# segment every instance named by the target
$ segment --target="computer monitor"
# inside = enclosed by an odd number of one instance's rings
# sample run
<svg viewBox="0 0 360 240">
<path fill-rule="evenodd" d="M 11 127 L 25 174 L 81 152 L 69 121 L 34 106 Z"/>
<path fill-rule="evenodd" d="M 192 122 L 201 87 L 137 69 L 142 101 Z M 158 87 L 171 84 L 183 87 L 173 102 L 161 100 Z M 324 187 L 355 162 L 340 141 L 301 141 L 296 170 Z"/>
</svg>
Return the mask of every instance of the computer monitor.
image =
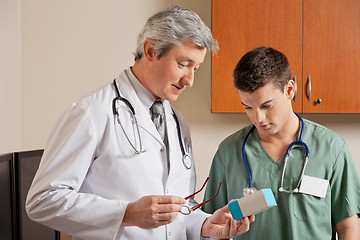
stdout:
<svg viewBox="0 0 360 240">
<path fill-rule="evenodd" d="M 16 170 L 16 184 L 18 191 L 18 205 L 17 207 L 19 215 L 19 219 L 20 239 L 25 240 L 56 240 L 60 239 L 60 234 L 56 231 L 41 224 L 35 222 L 29 219 L 25 209 L 25 205 L 27 194 L 37 170 L 44 150 L 36 150 L 34 151 L 30 151 L 14 153 L 15 166 Z"/>
<path fill-rule="evenodd" d="M 5 240 L 10 240 L 14 239 L 15 229 L 16 216 L 15 211 L 15 195 L 13 174 L 12 173 L 13 155 L 9 153 L 10 154 L 6 154 L 0 155 L 0 215 L 0 239 Z"/>
</svg>

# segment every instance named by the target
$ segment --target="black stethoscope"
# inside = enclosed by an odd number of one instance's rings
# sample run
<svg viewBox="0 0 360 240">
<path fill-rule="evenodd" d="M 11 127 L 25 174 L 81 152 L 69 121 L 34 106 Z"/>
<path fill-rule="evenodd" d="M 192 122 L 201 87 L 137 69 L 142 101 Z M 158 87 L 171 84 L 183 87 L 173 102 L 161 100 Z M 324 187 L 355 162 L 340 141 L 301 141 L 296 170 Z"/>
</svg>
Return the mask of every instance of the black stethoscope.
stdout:
<svg viewBox="0 0 360 240">
<path fill-rule="evenodd" d="M 136 154 L 144 153 L 146 151 L 143 149 L 139 128 L 137 118 L 136 119 L 135 111 L 132 105 L 127 99 L 122 97 L 119 90 L 115 79 L 114 78 L 113 84 L 115 89 L 116 95 L 117 96 L 113 99 L 112 106 L 113 113 L 117 120 L 125 136 L 131 147 L 132 147 Z M 120 120 L 118 111 L 117 110 L 116 105 L 116 101 L 119 101 L 118 100 L 124 103 L 126 107 L 125 109 L 130 113 L 131 118 L 135 124 L 138 138 L 139 140 L 139 149 L 136 148 L 135 144 L 132 143 L 129 137 L 125 131 L 124 127 Z M 180 125 L 179 121 L 174 111 L 172 109 L 172 114 L 175 120 L 177 127 L 178 139 L 180 146 L 180 147 L 182 154 L 182 160 L 183 164 L 186 169 L 191 169 L 192 165 L 191 157 L 189 156 L 190 148 L 189 144 L 186 144 L 187 149 L 185 149 L 184 144 L 182 140 Z"/>
<path fill-rule="evenodd" d="M 304 175 L 305 169 L 308 162 L 309 156 L 309 149 L 306 143 L 302 141 L 304 126 L 304 122 L 302 118 L 296 113 L 294 112 L 296 116 L 300 119 L 301 123 L 301 127 L 300 136 L 299 140 L 297 140 L 291 143 L 287 149 L 284 161 L 284 163 L 281 180 L 281 184 L 279 190 L 280 192 L 293 193 L 298 193 L 301 182 Z M 305 158 L 300 178 L 297 185 L 294 189 L 286 190 L 283 185 L 286 167 L 286 166 L 290 153 L 292 149 L 295 144 L 302 145 L 305 149 Z M 251 194 L 257 191 L 252 185 L 252 181 L 251 174 L 246 157 L 245 150 L 246 142 L 251 132 L 255 129 L 255 125 L 252 125 L 244 140 L 242 147 L 242 154 L 245 165 L 247 170 L 249 186 L 246 188 L 244 188 L 243 192 L 244 196 Z"/>
</svg>

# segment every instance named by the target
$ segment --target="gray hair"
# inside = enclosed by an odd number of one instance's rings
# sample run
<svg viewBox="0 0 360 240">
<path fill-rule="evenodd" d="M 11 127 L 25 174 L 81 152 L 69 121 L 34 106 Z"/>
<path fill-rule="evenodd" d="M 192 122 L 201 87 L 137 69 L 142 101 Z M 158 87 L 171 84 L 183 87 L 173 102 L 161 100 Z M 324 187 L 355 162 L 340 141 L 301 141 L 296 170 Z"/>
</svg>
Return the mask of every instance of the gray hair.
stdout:
<svg viewBox="0 0 360 240">
<path fill-rule="evenodd" d="M 143 44 L 145 40 L 149 38 L 155 42 L 153 48 L 158 54 L 158 59 L 159 59 L 174 47 L 181 45 L 183 41 L 189 39 L 200 48 L 205 48 L 209 51 L 216 52 L 219 48 L 216 40 L 214 39 L 210 30 L 195 12 L 185 8 L 177 6 L 174 6 L 157 13 L 148 19 L 138 37 L 137 47 L 134 55 L 136 61 L 140 60 L 144 53 L 143 50 Z"/>
</svg>

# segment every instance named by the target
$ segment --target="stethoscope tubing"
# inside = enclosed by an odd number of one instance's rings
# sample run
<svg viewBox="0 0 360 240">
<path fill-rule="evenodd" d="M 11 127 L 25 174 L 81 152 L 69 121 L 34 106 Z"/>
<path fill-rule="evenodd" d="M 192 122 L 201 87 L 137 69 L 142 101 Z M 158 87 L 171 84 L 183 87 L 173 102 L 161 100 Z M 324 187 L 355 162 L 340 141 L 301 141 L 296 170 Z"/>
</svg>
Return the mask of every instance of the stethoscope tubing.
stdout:
<svg viewBox="0 0 360 240">
<path fill-rule="evenodd" d="M 243 142 L 242 149 L 242 154 L 243 158 L 246 168 L 248 174 L 248 178 L 249 188 L 252 188 L 252 179 L 251 174 L 247 160 L 245 150 L 246 143 L 248 138 L 250 135 L 250 134 L 255 127 L 256 126 L 252 125 L 251 129 L 250 129 L 245 138 Z"/>
<path fill-rule="evenodd" d="M 173 116 L 175 120 L 177 127 L 178 139 L 180 144 L 180 148 L 182 153 L 183 159 L 187 154 L 185 150 L 184 145 L 184 144 L 182 140 L 183 139 L 182 136 L 181 132 L 180 125 L 179 121 L 174 111 L 172 109 L 173 115 Z"/>
<path fill-rule="evenodd" d="M 145 151 L 142 146 L 142 142 L 140 134 L 140 132 L 137 120 L 135 116 L 135 111 L 133 107 L 129 101 L 121 96 L 115 79 L 114 79 L 113 83 L 115 88 L 116 93 L 116 97 L 113 99 L 112 106 L 113 113 L 117 120 L 117 121 L 121 127 L 122 131 L 123 131 L 126 138 L 129 143 L 137 155 L 138 154 L 145 152 Z M 132 118 L 133 119 L 134 119 L 137 130 L 139 141 L 140 149 L 137 149 L 133 143 L 131 141 L 129 137 L 126 133 L 124 127 L 119 118 L 119 116 L 118 112 L 116 108 L 116 101 L 118 101 L 118 100 L 123 102 L 128 108 L 130 110 L 129 112 Z"/>
<path fill-rule="evenodd" d="M 124 133 L 127 140 L 130 144 L 133 149 L 134 149 L 135 153 L 139 154 L 144 152 L 146 151 L 142 149 L 142 143 L 139 129 L 135 113 L 135 110 L 132 105 L 127 99 L 122 97 L 118 88 L 116 81 L 114 78 L 113 82 L 116 94 L 116 96 L 113 100 L 112 105 L 112 110 L 115 117 L 117 117 L 117 120 L 121 127 Z M 116 108 L 116 101 L 120 100 L 130 109 L 130 113 L 135 122 L 137 129 L 139 139 L 140 149 L 140 150 L 136 149 L 136 148 L 127 135 L 123 126 L 119 118 L 119 114 Z M 178 118 L 175 113 L 172 109 L 172 114 L 175 120 L 177 127 L 177 131 L 179 143 L 182 155 L 182 160 L 184 165 L 186 169 L 190 169 L 192 165 L 190 155 L 186 152 L 183 141 L 182 142 L 182 137 L 180 124 Z M 190 162 L 186 162 L 186 158 L 190 158 Z"/>
<path fill-rule="evenodd" d="M 280 191 L 291 193 L 294 192 L 298 192 L 298 189 L 304 174 L 306 166 L 308 162 L 309 156 L 309 149 L 306 143 L 302 141 L 304 126 L 304 122 L 302 118 L 295 112 L 294 112 L 296 116 L 300 119 L 301 122 L 300 139 L 292 142 L 287 149 L 284 161 L 284 165 L 282 174 Z M 293 190 L 287 190 L 283 188 L 283 184 L 286 167 L 286 164 L 290 154 L 292 147 L 297 144 L 304 146 L 304 147 L 306 151 L 305 158 L 300 178 L 297 187 Z M 248 138 L 255 127 L 256 126 L 252 125 L 245 138 L 242 145 L 242 154 L 244 163 L 248 174 L 248 178 L 249 188 L 252 188 L 252 180 L 251 173 L 247 160 L 245 150 L 246 143 Z"/>
<path fill-rule="evenodd" d="M 113 114 L 117 116 L 119 115 L 117 110 L 116 109 L 116 101 L 119 100 L 123 102 L 131 111 L 134 117 L 135 115 L 135 111 L 131 103 L 125 98 L 121 97 L 117 84 L 115 79 L 114 78 L 113 82 L 115 89 L 116 93 L 116 97 L 113 100 L 112 108 L 113 112 Z"/>
</svg>

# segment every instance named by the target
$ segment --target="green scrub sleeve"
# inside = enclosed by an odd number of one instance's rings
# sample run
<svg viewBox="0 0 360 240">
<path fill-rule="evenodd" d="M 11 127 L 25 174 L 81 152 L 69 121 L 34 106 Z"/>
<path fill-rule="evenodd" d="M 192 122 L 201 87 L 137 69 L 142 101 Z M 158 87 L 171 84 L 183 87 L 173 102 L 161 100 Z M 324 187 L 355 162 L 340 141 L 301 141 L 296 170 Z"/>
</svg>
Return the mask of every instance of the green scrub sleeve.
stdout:
<svg viewBox="0 0 360 240">
<path fill-rule="evenodd" d="M 211 201 L 203 206 L 202 210 L 208 213 L 214 213 L 217 209 L 221 208 L 227 204 L 228 203 L 227 196 L 227 188 L 225 179 L 226 177 L 225 175 L 226 171 L 223 163 L 221 158 L 219 150 L 218 150 L 213 159 L 213 160 L 209 175 L 209 182 L 208 182 L 204 197 L 204 201 L 205 201 L 215 195 L 217 191 L 219 183 L 222 182 L 222 184 L 220 188 L 219 193 L 216 198 Z"/>
<path fill-rule="evenodd" d="M 336 161 L 333 167 L 333 175 L 330 180 L 332 209 L 332 220 L 335 224 L 346 218 L 353 215 L 360 213 L 360 179 L 346 143 L 344 141 L 343 146 L 336 159 Z"/>
</svg>

